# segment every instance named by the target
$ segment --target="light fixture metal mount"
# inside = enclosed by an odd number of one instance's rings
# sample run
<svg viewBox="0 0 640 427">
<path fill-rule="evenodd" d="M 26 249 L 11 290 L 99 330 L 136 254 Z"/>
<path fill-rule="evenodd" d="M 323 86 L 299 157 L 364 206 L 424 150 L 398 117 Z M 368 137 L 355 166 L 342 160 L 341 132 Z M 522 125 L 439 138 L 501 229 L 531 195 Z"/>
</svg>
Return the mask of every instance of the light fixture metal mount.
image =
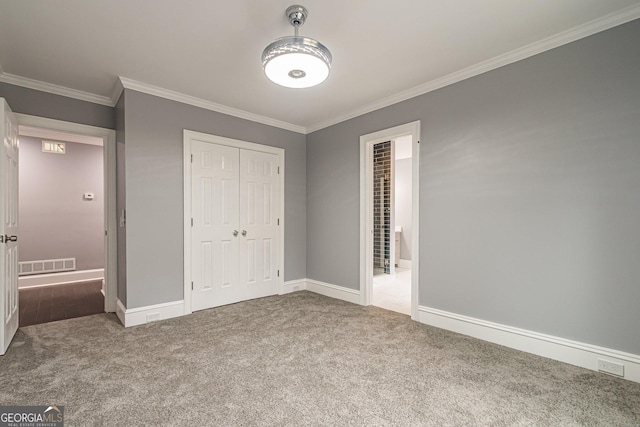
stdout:
<svg viewBox="0 0 640 427">
<path fill-rule="evenodd" d="M 292 88 L 304 88 L 313 86 L 323 82 L 329 76 L 332 58 L 330 51 L 323 45 L 316 40 L 298 35 L 299 29 L 305 22 L 309 14 L 305 7 L 298 5 L 292 5 L 286 9 L 285 15 L 295 31 L 294 36 L 288 36 L 279 38 L 265 48 L 262 54 L 262 62 L 265 73 L 270 80 L 279 85 Z"/>
<path fill-rule="evenodd" d="M 305 22 L 308 15 L 308 11 L 305 7 L 297 5 L 293 5 L 288 7 L 285 14 L 289 21 L 292 26 L 297 27 L 302 26 Z"/>
</svg>

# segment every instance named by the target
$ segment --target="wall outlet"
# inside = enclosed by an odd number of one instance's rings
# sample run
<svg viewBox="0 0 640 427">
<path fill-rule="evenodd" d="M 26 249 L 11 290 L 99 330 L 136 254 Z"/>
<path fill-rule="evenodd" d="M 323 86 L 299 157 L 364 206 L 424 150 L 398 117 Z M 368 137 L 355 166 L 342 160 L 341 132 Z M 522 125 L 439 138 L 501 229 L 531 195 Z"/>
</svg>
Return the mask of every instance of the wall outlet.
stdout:
<svg viewBox="0 0 640 427">
<path fill-rule="evenodd" d="M 617 376 L 624 377 L 624 365 L 617 363 L 600 359 L 598 359 L 598 371 L 610 374 Z"/>
<path fill-rule="evenodd" d="M 160 320 L 160 314 L 156 312 L 157 313 L 153 313 L 147 314 L 146 319 L 146 321 L 147 323 Z"/>
</svg>

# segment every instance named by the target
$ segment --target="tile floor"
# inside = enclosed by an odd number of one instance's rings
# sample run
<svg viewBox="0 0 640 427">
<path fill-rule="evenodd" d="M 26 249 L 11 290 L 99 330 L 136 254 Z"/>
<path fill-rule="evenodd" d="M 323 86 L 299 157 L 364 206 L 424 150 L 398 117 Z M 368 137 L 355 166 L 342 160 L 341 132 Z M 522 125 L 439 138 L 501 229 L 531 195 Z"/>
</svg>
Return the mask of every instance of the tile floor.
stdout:
<svg viewBox="0 0 640 427">
<path fill-rule="evenodd" d="M 104 312 L 104 297 L 101 291 L 102 287 L 102 280 L 65 284 L 49 286 L 25 288 L 19 289 L 19 327 L 90 315 Z"/>
<path fill-rule="evenodd" d="M 396 272 L 395 276 L 383 274 L 375 275 L 373 279 L 373 292 L 372 305 L 405 314 L 410 315 L 411 299 L 411 269 L 396 268 Z"/>
</svg>

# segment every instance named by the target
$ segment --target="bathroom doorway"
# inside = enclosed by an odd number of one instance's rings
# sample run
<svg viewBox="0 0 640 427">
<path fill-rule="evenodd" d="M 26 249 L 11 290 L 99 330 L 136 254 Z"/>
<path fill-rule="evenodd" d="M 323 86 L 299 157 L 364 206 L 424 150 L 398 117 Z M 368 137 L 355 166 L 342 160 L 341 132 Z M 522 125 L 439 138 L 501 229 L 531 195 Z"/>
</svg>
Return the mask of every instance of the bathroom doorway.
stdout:
<svg viewBox="0 0 640 427">
<path fill-rule="evenodd" d="M 404 135 L 385 142 L 373 144 L 373 214 L 374 228 L 372 305 L 408 315 L 411 315 L 411 253 L 412 231 L 412 135 Z"/>
<path fill-rule="evenodd" d="M 361 230 L 361 304 L 373 305 L 410 315 L 416 320 L 418 313 L 418 210 L 419 144 L 420 122 L 413 122 L 393 128 L 361 136 Z"/>
</svg>

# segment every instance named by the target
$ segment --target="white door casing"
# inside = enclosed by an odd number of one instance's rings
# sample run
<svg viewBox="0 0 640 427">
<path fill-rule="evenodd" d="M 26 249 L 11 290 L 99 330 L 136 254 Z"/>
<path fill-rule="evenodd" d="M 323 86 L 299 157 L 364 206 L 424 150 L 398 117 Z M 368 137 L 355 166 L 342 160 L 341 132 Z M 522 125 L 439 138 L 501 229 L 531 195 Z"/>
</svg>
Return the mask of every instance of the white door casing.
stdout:
<svg viewBox="0 0 640 427">
<path fill-rule="evenodd" d="M 184 302 L 185 314 L 202 309 L 275 294 L 282 291 L 284 242 L 283 201 L 284 150 L 277 148 L 184 130 L 185 241 L 184 248 L 185 282 Z"/>
<path fill-rule="evenodd" d="M 412 140 L 412 245 L 411 288 L 411 316 L 412 320 L 418 320 L 419 286 L 419 243 L 420 239 L 419 224 L 419 195 L 420 159 L 420 120 L 402 125 L 361 136 L 360 141 L 360 304 L 370 306 L 373 292 L 373 156 L 373 145 L 405 135 L 412 135 Z"/>
<path fill-rule="evenodd" d="M 19 315 L 18 292 L 18 163 L 19 152 L 17 120 L 4 99 L 2 99 L 2 114 L 0 118 L 1 134 L 3 139 L 0 149 L 0 176 L 2 180 L 0 187 L 0 200 L 2 204 L 0 208 L 0 266 L 0 317 L 2 321 L 0 340 L 0 354 L 4 355 L 18 328 Z"/>
<path fill-rule="evenodd" d="M 59 132 L 83 135 L 101 138 L 103 142 L 104 191 L 105 197 L 104 203 L 105 235 L 105 265 L 104 274 L 105 312 L 115 312 L 117 303 L 117 233 L 118 225 L 117 221 L 118 215 L 116 208 L 116 134 L 115 130 L 76 123 L 29 115 L 16 113 L 18 125 Z"/>
</svg>

